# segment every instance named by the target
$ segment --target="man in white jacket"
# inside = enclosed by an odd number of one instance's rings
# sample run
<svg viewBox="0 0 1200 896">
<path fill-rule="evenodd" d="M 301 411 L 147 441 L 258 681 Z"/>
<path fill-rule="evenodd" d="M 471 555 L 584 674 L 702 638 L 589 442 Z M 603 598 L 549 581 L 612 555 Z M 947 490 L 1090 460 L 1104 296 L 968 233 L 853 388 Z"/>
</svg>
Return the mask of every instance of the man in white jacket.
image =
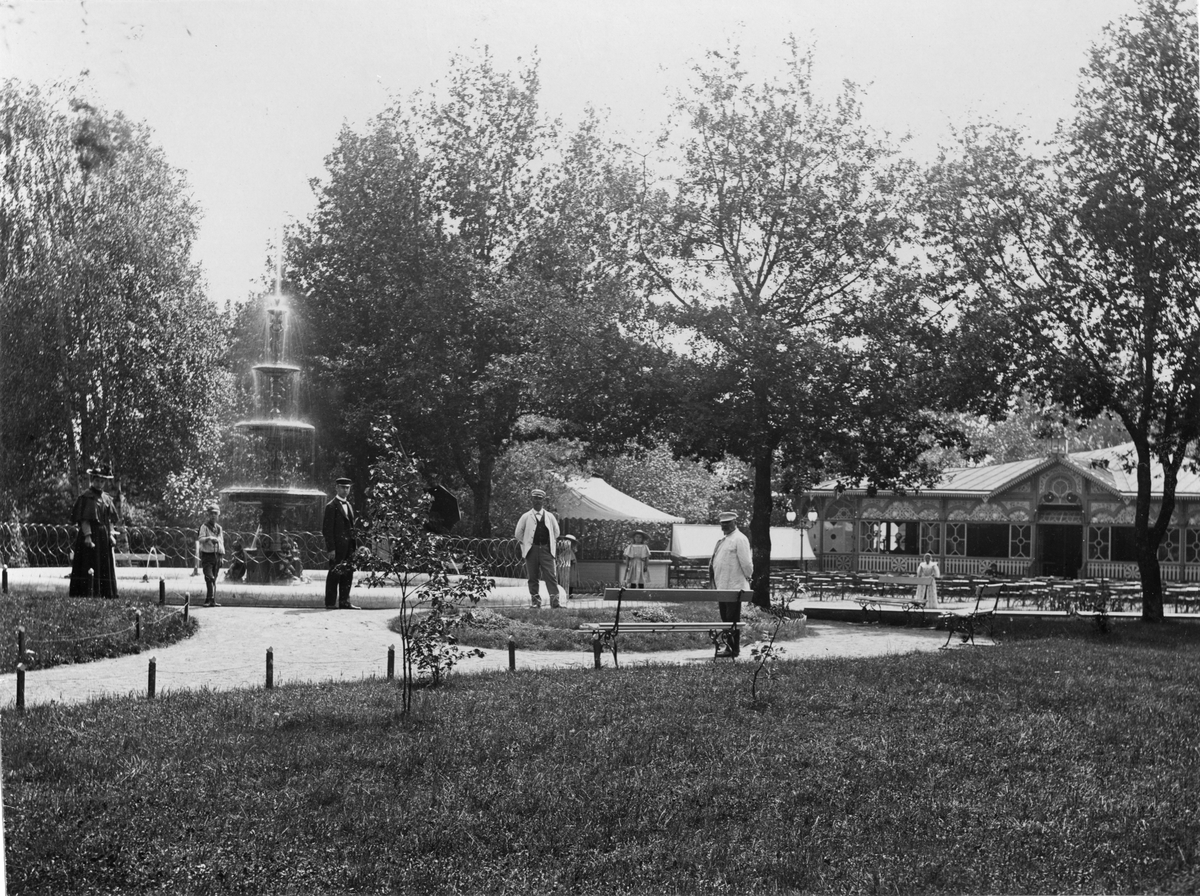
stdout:
<svg viewBox="0 0 1200 896">
<path fill-rule="evenodd" d="M 555 565 L 556 547 L 559 537 L 559 524 L 553 513 L 543 508 L 546 495 L 542 489 L 536 488 L 530 492 L 532 509 L 523 514 L 516 525 L 514 536 L 519 543 L 525 560 L 532 607 L 541 608 L 539 577 L 546 582 L 552 608 L 560 608 L 560 591 L 556 576 Z"/>
<path fill-rule="evenodd" d="M 736 513 L 727 510 L 719 515 L 723 536 L 716 544 L 710 563 L 710 578 L 716 590 L 750 591 L 750 578 L 753 568 L 751 549 L 748 537 L 737 528 Z M 741 614 L 741 601 L 719 601 L 718 605 L 721 621 L 731 623 L 739 622 Z M 737 657 L 740 651 L 740 632 L 735 630 L 732 635 L 730 646 L 717 655 L 724 657 Z"/>
</svg>

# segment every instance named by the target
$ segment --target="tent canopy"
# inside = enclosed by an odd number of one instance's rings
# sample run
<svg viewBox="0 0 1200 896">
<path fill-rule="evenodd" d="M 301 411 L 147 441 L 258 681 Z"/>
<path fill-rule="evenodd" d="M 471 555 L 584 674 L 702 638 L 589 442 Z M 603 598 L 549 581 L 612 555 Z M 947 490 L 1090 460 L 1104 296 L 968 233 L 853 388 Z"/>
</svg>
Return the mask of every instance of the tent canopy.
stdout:
<svg viewBox="0 0 1200 896">
<path fill-rule="evenodd" d="M 688 524 L 675 524 L 672 529 L 671 554 L 686 559 L 709 559 L 722 533 L 719 525 Z M 784 527 L 770 527 L 771 559 L 775 561 L 795 561 L 815 560 L 816 556 L 812 549 L 806 530 Z"/>
<path fill-rule="evenodd" d="M 557 515 L 563 519 L 583 519 L 678 523 L 683 523 L 683 518 L 668 514 L 625 494 L 598 477 L 567 480 L 566 491 L 557 502 Z"/>
</svg>

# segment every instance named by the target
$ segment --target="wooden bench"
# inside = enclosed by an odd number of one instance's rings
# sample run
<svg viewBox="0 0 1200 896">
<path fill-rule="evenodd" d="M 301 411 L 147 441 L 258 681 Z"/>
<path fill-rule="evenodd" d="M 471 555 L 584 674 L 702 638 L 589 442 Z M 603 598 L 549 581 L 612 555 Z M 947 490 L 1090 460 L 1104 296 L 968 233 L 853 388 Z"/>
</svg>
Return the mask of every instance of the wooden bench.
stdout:
<svg viewBox="0 0 1200 896">
<path fill-rule="evenodd" d="M 745 623 L 654 621 L 641 620 L 621 621 L 621 610 L 624 602 L 682 602 L 701 601 L 742 602 L 751 600 L 753 592 L 749 590 L 743 591 L 721 590 L 706 588 L 631 589 L 627 588 L 605 588 L 604 599 L 616 601 L 616 612 L 612 622 L 581 624 L 580 629 L 591 631 L 594 636 L 608 635 L 612 637 L 614 661 L 616 657 L 616 639 L 620 632 L 707 632 L 714 645 L 714 659 L 719 658 L 722 648 L 731 646 L 730 634 L 743 628 Z"/>
<path fill-rule="evenodd" d="M 964 643 L 974 644 L 975 629 L 983 624 L 987 624 L 991 634 L 1001 598 L 1006 586 L 1002 583 L 977 586 L 974 606 L 969 609 L 963 609 L 941 613 L 938 617 L 938 624 L 946 623 L 948 631 L 947 641 L 941 648 L 947 647 L 956 632 L 961 633 Z"/>
<path fill-rule="evenodd" d="M 894 608 L 903 610 L 906 625 L 910 622 L 910 614 L 919 614 L 919 621 L 923 621 L 926 601 L 915 596 L 915 589 L 921 585 L 928 585 L 935 582 L 935 578 L 900 575 L 881 575 L 874 580 L 873 586 L 885 593 L 881 596 L 877 594 L 861 595 L 854 598 L 862 610 L 866 621 L 870 622 L 870 611 L 874 610 L 878 616 L 875 622 L 882 622 L 882 612 L 884 608 Z M 913 589 L 913 595 L 901 598 L 898 593 L 901 588 Z"/>
<path fill-rule="evenodd" d="M 118 552 L 114 553 L 114 560 L 116 564 L 144 563 L 147 569 L 152 561 L 156 568 L 160 568 L 162 563 L 166 561 L 166 554 L 152 547 L 149 552 L 145 553 Z"/>
</svg>

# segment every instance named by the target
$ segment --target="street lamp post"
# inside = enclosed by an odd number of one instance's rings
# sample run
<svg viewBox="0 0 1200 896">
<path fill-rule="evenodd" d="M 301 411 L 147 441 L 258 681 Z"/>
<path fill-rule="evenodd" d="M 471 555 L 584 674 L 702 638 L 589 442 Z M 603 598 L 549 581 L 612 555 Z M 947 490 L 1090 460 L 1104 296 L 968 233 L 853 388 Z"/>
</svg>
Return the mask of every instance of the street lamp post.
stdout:
<svg viewBox="0 0 1200 896">
<path fill-rule="evenodd" d="M 818 519 L 819 515 L 815 505 L 810 504 L 809 508 L 804 518 L 798 518 L 798 514 L 793 504 L 789 503 L 789 505 L 785 515 L 789 525 L 793 524 L 803 531 L 814 527 Z M 807 572 L 807 565 L 808 561 L 806 557 L 803 561 L 805 574 Z"/>
</svg>

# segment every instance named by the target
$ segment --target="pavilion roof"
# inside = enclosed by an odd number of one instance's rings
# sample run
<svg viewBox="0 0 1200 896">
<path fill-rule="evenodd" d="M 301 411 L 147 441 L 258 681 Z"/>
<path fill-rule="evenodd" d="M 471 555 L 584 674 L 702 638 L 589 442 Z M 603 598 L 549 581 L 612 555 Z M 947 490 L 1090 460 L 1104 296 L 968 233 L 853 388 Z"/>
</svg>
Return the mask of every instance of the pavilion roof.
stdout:
<svg viewBox="0 0 1200 896">
<path fill-rule="evenodd" d="M 1137 493 L 1136 458 L 1132 442 L 1116 446 L 998 464 L 946 468 L 936 483 L 927 488 L 906 490 L 906 494 L 930 497 L 968 497 L 989 499 L 1056 465 L 1066 467 L 1080 474 L 1098 488 L 1124 498 L 1135 498 Z M 1185 462 L 1179 473 L 1176 488 L 1176 498 L 1200 499 L 1200 475 Z M 1161 465 L 1155 462 L 1150 469 L 1154 494 L 1161 494 L 1164 479 Z M 830 480 L 814 486 L 811 493 L 832 495 L 837 492 L 837 481 Z M 867 493 L 867 486 L 865 482 L 847 487 L 841 493 L 854 496 Z M 891 491 L 880 490 L 880 494 L 896 494 Z"/>
</svg>

